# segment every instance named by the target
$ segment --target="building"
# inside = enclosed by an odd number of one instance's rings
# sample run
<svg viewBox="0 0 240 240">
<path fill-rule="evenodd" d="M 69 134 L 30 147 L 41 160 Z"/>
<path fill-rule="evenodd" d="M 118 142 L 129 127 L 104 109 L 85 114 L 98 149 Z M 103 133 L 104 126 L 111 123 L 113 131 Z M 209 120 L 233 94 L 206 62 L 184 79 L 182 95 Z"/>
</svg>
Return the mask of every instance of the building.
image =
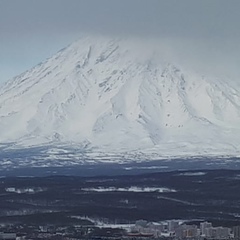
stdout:
<svg viewBox="0 0 240 240">
<path fill-rule="evenodd" d="M 240 239 L 240 226 L 234 226 L 233 229 L 233 234 L 235 239 Z"/>
<path fill-rule="evenodd" d="M 177 238 L 194 238 L 199 236 L 199 234 L 198 227 L 195 225 L 187 225 L 185 224 L 180 226 L 175 230 L 175 234 Z"/>
<path fill-rule="evenodd" d="M 225 227 L 209 227 L 211 228 L 206 228 L 205 231 L 205 237 L 215 239 L 225 239 L 230 237 L 230 229 Z"/>
<path fill-rule="evenodd" d="M 179 226 L 179 221 L 174 220 L 170 220 L 169 222 L 168 220 L 168 231 L 170 232 L 174 232 L 176 228 L 177 229 Z"/>
<path fill-rule="evenodd" d="M 207 236 L 207 229 L 212 228 L 212 223 L 208 222 L 203 222 L 201 223 L 200 224 L 200 234 L 203 236 Z"/>
</svg>

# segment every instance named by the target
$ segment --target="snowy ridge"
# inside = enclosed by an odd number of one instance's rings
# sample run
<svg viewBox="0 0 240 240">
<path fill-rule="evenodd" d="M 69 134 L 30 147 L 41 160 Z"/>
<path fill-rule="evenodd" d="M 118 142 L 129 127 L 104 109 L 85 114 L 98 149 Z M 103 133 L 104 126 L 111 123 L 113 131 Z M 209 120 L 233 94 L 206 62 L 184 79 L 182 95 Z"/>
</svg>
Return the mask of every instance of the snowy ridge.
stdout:
<svg viewBox="0 0 240 240">
<path fill-rule="evenodd" d="M 67 146 L 83 150 L 94 157 L 98 157 L 101 152 L 115 155 L 132 152 L 137 155 L 139 151 L 147 156 L 162 156 L 229 155 L 239 156 L 240 144 L 240 90 L 226 81 L 207 78 L 164 62 L 159 55 L 150 50 L 145 51 L 142 44 L 138 44 L 133 41 L 120 39 L 90 38 L 81 39 L 59 52 L 53 57 L 6 83 L 0 90 L 0 143 L 13 147 L 26 147 L 46 145 Z"/>
</svg>

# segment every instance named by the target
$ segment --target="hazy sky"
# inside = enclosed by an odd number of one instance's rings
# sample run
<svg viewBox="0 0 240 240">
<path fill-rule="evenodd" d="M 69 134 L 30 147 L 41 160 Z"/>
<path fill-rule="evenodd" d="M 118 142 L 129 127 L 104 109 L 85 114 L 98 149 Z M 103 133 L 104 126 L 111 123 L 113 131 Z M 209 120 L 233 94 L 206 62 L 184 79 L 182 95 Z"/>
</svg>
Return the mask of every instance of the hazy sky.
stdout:
<svg viewBox="0 0 240 240">
<path fill-rule="evenodd" d="M 168 43 L 176 57 L 192 64 L 215 74 L 226 74 L 240 81 L 240 9 L 240 0 L 0 0 L 0 83 L 1 83 L 35 65 L 75 40 L 83 34 L 90 34 L 136 36 L 140 38 L 153 38 Z"/>
</svg>

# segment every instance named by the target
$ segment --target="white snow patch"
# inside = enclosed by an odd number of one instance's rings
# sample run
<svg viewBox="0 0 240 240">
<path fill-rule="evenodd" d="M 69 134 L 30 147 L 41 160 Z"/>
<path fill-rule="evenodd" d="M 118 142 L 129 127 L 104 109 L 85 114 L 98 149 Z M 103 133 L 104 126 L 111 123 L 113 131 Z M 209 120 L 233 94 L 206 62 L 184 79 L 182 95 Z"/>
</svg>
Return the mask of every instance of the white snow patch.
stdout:
<svg viewBox="0 0 240 240">
<path fill-rule="evenodd" d="M 106 188 L 108 187 L 89 188 L 82 188 L 83 191 L 88 191 L 105 192 L 113 192 L 117 191 L 122 192 L 158 192 L 162 193 L 167 192 L 176 192 L 176 190 L 167 188 L 160 187 L 162 188 L 154 187 L 140 187 L 132 186 L 128 188 L 122 188 L 110 187 Z"/>
<path fill-rule="evenodd" d="M 206 175 L 206 172 L 187 172 L 185 173 L 181 173 L 178 175 L 185 176 L 201 176 Z"/>
</svg>

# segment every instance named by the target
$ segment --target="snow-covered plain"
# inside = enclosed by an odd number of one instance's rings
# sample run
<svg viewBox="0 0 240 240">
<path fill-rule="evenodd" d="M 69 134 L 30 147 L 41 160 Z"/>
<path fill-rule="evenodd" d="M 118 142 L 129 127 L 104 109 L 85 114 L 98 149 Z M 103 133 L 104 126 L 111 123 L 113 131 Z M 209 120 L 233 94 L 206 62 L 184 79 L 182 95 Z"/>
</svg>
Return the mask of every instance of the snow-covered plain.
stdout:
<svg viewBox="0 0 240 240">
<path fill-rule="evenodd" d="M 83 38 L 62 50 L 45 62 L 18 76 L 6 83 L 0 90 L 0 151 L 4 152 L 24 148 L 33 151 L 31 156 L 34 161 L 45 159 L 45 164 L 52 159 L 71 160 L 76 159 L 80 161 L 84 159 L 105 162 L 111 162 L 129 159 L 158 159 L 170 157 L 217 156 L 240 156 L 240 89 L 231 82 L 225 79 L 214 79 L 198 74 L 193 71 L 165 62 L 161 55 L 154 52 L 143 43 L 139 44 L 133 40 L 88 37 Z M 8 164 L 10 160 L 5 157 L 2 162 Z M 45 151 L 38 149 L 43 146 Z M 34 152 L 33 148 L 39 150 Z"/>
</svg>

